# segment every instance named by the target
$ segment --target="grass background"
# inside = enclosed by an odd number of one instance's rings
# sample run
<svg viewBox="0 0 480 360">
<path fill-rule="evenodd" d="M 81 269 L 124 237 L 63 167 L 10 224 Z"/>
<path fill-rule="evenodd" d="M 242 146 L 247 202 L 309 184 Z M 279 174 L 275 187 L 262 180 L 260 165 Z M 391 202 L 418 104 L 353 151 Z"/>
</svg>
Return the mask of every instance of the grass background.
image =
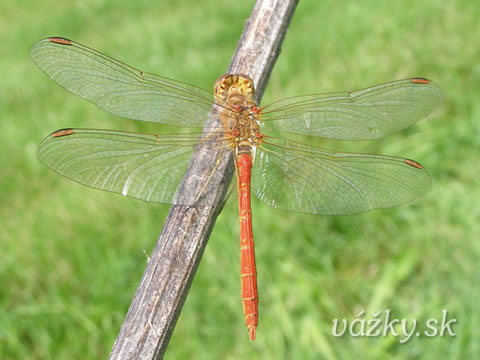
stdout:
<svg viewBox="0 0 480 360">
<path fill-rule="evenodd" d="M 353 216 L 325 217 L 279 211 L 255 201 L 253 205 L 260 292 L 260 324 L 256 343 L 249 343 L 241 310 L 239 276 L 238 221 L 235 205 L 225 209 L 217 221 L 166 354 L 166 359 L 472 359 L 480 355 L 480 275 L 480 206 L 479 167 L 480 93 L 480 5 L 472 0 L 387 2 L 373 1 L 300 1 L 264 97 L 264 103 L 287 96 L 352 89 L 405 77 L 422 76 L 436 81 L 446 91 L 446 102 L 437 112 L 414 127 L 379 141 L 350 143 L 318 141 L 318 145 L 341 150 L 368 151 L 417 159 L 430 170 L 435 182 L 434 191 L 411 205 Z M 0 359 L 103 359 L 107 358 L 146 264 L 146 255 L 155 245 L 169 206 L 151 204 L 89 189 L 67 180 L 44 168 L 35 157 L 38 143 L 51 131 L 66 127 L 91 127 L 161 132 L 155 127 L 111 116 L 50 82 L 29 58 L 29 49 L 36 40 L 49 36 L 63 36 L 91 46 L 138 68 L 210 89 L 216 78 L 226 70 L 254 1 L 134 1 L 88 0 L 81 1 L 23 0 L 0 3 L 0 122 Z M 400 344 L 400 337 L 333 337 L 332 319 L 354 320 L 362 309 L 372 319 L 371 312 L 388 310 L 398 319 L 418 319 L 420 331 L 428 318 L 440 319 L 442 308 L 458 321 L 453 328 L 457 336 L 413 337 L 407 344 Z"/>
</svg>

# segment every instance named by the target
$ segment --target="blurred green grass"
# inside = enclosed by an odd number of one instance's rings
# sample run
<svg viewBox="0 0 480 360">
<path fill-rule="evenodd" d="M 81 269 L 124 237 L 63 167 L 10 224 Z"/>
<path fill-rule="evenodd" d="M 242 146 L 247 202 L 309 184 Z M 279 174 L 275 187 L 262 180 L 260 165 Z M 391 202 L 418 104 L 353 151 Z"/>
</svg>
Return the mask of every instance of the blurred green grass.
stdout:
<svg viewBox="0 0 480 360">
<path fill-rule="evenodd" d="M 253 205 L 260 292 L 260 324 L 256 343 L 249 343 L 241 311 L 239 278 L 238 221 L 235 206 L 226 207 L 218 219 L 170 343 L 165 358 L 194 359 L 398 359 L 475 358 L 480 352 L 479 315 L 480 205 L 479 169 L 480 89 L 479 4 L 470 1 L 372 2 L 300 2 L 265 94 L 264 103 L 287 96 L 352 89 L 412 76 L 422 76 L 434 80 L 446 91 L 446 104 L 433 115 L 414 127 L 380 141 L 366 143 L 318 142 L 323 146 L 340 150 L 369 151 L 417 159 L 430 170 L 435 182 L 434 190 L 422 199 L 402 207 L 353 216 L 324 217 L 278 211 L 255 201 Z M 88 127 L 155 131 L 155 127 L 114 117 L 66 92 L 44 76 L 29 58 L 29 49 L 39 38 L 64 35 L 142 69 L 209 89 L 227 67 L 254 2 L 206 1 L 111 1 L 89 0 L 77 3 L 23 0 L 0 4 L 0 67 L 2 74 L 0 85 L 1 152 L 0 191 L 0 359 L 106 359 L 145 267 L 146 257 L 156 242 L 169 206 L 141 202 L 83 187 L 56 175 L 37 162 L 36 149 L 43 136 L 62 127 Z M 458 321 L 454 326 L 456 337 L 414 338 L 402 345 L 396 337 L 333 337 L 332 319 L 354 319 L 362 309 L 368 312 L 389 309 L 396 318 L 418 319 L 440 318 L 442 308 Z"/>
</svg>

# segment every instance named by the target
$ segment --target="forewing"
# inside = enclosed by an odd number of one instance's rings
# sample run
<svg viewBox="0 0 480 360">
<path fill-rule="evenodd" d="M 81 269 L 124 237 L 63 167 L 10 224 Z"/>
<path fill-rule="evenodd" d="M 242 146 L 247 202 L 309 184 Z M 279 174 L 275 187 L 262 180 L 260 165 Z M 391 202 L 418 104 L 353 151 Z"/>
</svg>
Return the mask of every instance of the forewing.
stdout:
<svg viewBox="0 0 480 360">
<path fill-rule="evenodd" d="M 97 105 L 101 108 L 113 114 L 132 119 L 188 127 L 202 127 L 207 118 L 208 113 L 214 100 L 212 95 L 206 91 L 196 87 L 141 71 L 85 46 L 63 38 L 48 38 L 39 41 L 31 48 L 31 55 L 34 62 L 52 79 L 69 91 Z"/>
<path fill-rule="evenodd" d="M 353 140 L 368 140 L 381 138 L 408 127 L 425 117 L 437 107 L 443 100 L 443 92 L 436 84 L 426 79 L 418 78 L 413 78 L 386 83 L 355 91 L 339 93 L 299 96 L 278 101 L 266 107 L 262 113 L 265 125 L 281 131 L 338 139 Z"/>
</svg>

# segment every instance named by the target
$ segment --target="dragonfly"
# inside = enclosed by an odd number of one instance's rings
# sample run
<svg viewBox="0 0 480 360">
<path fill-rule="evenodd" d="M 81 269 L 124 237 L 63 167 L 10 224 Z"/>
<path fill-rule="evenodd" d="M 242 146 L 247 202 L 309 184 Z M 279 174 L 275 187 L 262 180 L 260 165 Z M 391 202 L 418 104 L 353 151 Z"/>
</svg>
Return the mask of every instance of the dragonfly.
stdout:
<svg viewBox="0 0 480 360">
<path fill-rule="evenodd" d="M 194 151 L 206 151 L 220 157 L 230 152 L 234 158 L 239 205 L 241 286 L 243 313 L 250 340 L 255 340 L 258 323 L 258 295 L 251 208 L 251 194 L 272 207 L 291 211 L 327 215 L 343 215 L 396 206 L 410 202 L 426 194 L 432 187 L 431 177 L 421 164 L 411 159 L 380 155 L 337 152 L 274 136 L 274 131 L 342 140 L 370 140 L 379 139 L 406 128 L 430 114 L 443 100 L 443 92 L 433 81 L 418 77 L 390 82 L 353 91 L 299 96 L 285 99 L 260 107 L 255 100 L 255 88 L 250 76 L 243 74 L 225 74 L 216 81 L 213 93 L 185 83 L 141 71 L 79 43 L 60 37 L 52 37 L 38 41 L 31 49 L 32 59 L 50 78 L 72 93 L 95 104 L 103 110 L 122 117 L 184 128 L 204 128 L 201 132 L 175 135 L 137 133 L 111 130 L 67 128 L 55 131 L 42 141 L 38 150 L 39 160 L 54 171 L 76 182 L 95 188 L 147 201 L 192 206 L 199 198 L 183 203 L 177 195 L 179 184 L 190 163 Z M 209 114 L 219 120 L 216 129 L 203 127 Z"/>
</svg>

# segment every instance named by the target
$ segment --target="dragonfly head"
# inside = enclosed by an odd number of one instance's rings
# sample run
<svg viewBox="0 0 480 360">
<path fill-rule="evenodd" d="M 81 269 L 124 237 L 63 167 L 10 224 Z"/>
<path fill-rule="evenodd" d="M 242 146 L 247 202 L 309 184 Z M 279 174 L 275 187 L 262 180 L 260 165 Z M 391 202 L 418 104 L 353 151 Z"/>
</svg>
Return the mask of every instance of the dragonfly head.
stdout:
<svg viewBox="0 0 480 360">
<path fill-rule="evenodd" d="M 214 88 L 214 94 L 216 101 L 220 104 L 225 104 L 237 109 L 242 110 L 243 106 L 248 106 L 255 103 L 254 97 L 254 84 L 251 78 L 244 74 L 228 74 L 220 77 L 216 82 Z"/>
</svg>

